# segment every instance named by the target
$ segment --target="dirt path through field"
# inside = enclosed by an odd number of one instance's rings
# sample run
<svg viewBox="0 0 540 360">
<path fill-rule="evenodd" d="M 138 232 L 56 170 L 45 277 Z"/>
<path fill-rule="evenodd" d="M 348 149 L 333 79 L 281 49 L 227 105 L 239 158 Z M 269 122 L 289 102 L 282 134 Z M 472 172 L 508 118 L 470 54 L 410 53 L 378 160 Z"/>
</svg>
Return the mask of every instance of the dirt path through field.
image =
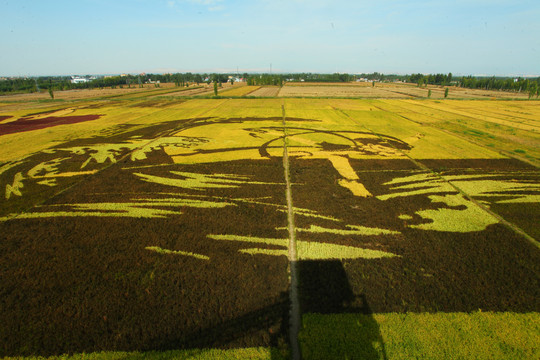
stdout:
<svg viewBox="0 0 540 360">
<path fill-rule="evenodd" d="M 290 286 L 290 322 L 289 327 L 290 335 L 291 355 L 292 359 L 296 360 L 301 359 L 300 346 L 299 347 L 298 335 L 300 330 L 301 322 L 298 289 L 298 261 L 296 249 L 296 241 L 294 221 L 294 215 L 290 177 L 290 171 L 287 144 L 288 140 L 284 105 L 282 105 L 282 120 L 284 136 L 283 137 L 283 160 L 284 174 L 286 185 L 287 215 L 288 221 L 289 243 L 289 248 Z"/>
</svg>

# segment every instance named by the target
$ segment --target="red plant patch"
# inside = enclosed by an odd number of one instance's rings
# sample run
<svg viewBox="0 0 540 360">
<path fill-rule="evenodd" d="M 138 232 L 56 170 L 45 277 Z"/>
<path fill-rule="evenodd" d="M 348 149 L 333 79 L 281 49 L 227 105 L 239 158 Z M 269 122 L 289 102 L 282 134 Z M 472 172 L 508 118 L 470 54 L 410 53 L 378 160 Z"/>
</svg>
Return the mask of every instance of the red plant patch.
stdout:
<svg viewBox="0 0 540 360">
<path fill-rule="evenodd" d="M 79 115 L 81 116 L 48 117 L 39 119 L 31 120 L 27 118 L 20 118 L 12 122 L 0 124 L 0 135 L 3 135 L 21 132 L 36 130 L 61 125 L 71 124 L 88 121 L 95 120 L 101 117 L 103 115 Z"/>
<path fill-rule="evenodd" d="M 0 116 L 0 121 L 2 121 L 10 118 L 13 117 L 9 115 L 7 116 Z"/>
</svg>

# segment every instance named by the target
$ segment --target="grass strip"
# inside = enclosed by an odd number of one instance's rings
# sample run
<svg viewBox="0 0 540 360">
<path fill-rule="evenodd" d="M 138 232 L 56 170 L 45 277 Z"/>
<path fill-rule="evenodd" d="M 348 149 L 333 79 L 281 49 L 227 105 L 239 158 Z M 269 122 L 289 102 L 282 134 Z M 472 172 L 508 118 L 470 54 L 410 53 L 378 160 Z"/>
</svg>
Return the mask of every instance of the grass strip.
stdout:
<svg viewBox="0 0 540 360">
<path fill-rule="evenodd" d="M 291 305 L 290 311 L 289 338 L 290 336 L 291 356 L 293 360 L 298 360 L 302 358 L 298 337 L 301 325 L 300 307 L 298 289 L 298 259 L 294 220 L 294 208 L 292 200 L 292 193 L 290 177 L 290 173 L 288 151 L 288 141 L 286 119 L 285 108 L 282 103 L 282 122 L 284 135 L 283 138 L 283 159 L 284 175 L 286 183 L 287 217 L 288 221 L 289 243 L 290 293 L 289 293 Z"/>
<path fill-rule="evenodd" d="M 303 329 L 299 335 L 304 359 L 483 359 L 487 360 L 500 359 L 540 359 L 540 313 L 511 313 L 475 312 L 473 313 L 436 313 L 342 314 L 323 315 L 319 314 L 304 314 L 303 319 Z"/>
</svg>

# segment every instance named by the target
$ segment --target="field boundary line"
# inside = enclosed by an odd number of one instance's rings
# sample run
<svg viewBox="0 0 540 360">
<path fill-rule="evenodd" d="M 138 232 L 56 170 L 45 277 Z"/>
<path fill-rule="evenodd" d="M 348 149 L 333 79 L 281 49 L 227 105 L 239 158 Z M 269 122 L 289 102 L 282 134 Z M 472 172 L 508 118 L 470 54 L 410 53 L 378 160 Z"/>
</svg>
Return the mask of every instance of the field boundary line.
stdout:
<svg viewBox="0 0 540 360">
<path fill-rule="evenodd" d="M 294 220 L 294 209 L 292 199 L 292 192 L 290 178 L 290 170 L 287 145 L 288 145 L 288 140 L 285 110 L 284 103 L 281 106 L 282 111 L 283 137 L 283 160 L 284 174 L 286 185 L 287 215 L 289 238 L 288 254 L 289 262 L 290 285 L 289 294 L 290 298 L 289 335 L 291 350 L 291 358 L 294 360 L 301 360 L 301 352 L 298 337 L 301 325 L 301 319 L 298 292 L 298 261 L 296 245 L 296 238 Z"/>
<path fill-rule="evenodd" d="M 253 92 L 257 91 L 263 87 L 264 86 L 258 86 L 258 88 L 251 91 L 243 95 L 244 96 L 248 96 L 248 95 L 253 93 Z"/>
<path fill-rule="evenodd" d="M 482 210 L 496 219 L 501 223 L 516 233 L 526 238 L 530 242 L 537 247 L 540 248 L 540 242 L 538 241 L 516 225 L 508 221 L 479 202 L 448 180 L 438 172 L 430 168 L 411 157 L 403 151 L 388 144 L 394 149 L 406 157 L 419 168 L 429 172 L 450 185 L 455 190 Z M 383 140 L 381 136 L 366 126 L 361 124 L 362 127 L 381 139 Z M 339 112 L 348 118 L 354 120 L 346 113 L 340 109 L 333 107 L 335 111 Z"/>
<path fill-rule="evenodd" d="M 474 140 L 470 138 L 462 136 L 461 134 L 455 133 L 451 131 L 437 127 L 429 123 L 424 123 L 419 121 L 413 120 L 403 115 L 396 113 L 391 113 L 406 120 L 422 126 L 428 126 L 432 128 L 453 136 L 455 136 L 461 139 L 469 142 L 473 144 L 489 150 L 494 151 L 511 158 L 524 162 L 537 168 L 540 168 L 540 165 L 536 162 L 504 150 L 490 148 L 490 147 Z M 387 112 L 391 112 L 374 104 L 373 105 L 374 107 L 382 111 Z M 421 105 L 430 109 L 434 109 L 425 105 Z M 409 110 L 415 113 L 422 114 L 415 111 Z M 468 117 L 474 120 L 480 120 L 470 117 Z M 451 112 L 449 113 L 456 114 Z"/>
<path fill-rule="evenodd" d="M 413 99 L 423 99 L 424 97 L 420 95 L 411 94 L 399 91 L 392 90 L 386 89 L 382 87 L 377 88 L 380 90 L 382 90 L 388 92 L 397 94 L 407 96 Z"/>
</svg>

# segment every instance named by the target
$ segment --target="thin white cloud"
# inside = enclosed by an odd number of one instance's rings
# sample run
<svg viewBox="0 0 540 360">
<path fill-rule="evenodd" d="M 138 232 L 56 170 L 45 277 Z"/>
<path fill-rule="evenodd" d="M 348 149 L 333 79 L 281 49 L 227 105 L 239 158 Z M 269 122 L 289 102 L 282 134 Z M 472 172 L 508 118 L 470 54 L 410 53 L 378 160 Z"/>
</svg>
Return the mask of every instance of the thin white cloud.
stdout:
<svg viewBox="0 0 540 360">
<path fill-rule="evenodd" d="M 166 1 L 165 2 L 167 7 L 172 9 L 183 4 L 181 3 L 187 4 L 191 4 L 197 6 L 203 6 L 207 7 L 208 10 L 212 11 L 216 11 L 220 10 L 224 8 L 224 5 L 220 4 L 225 0 L 168 0 Z"/>
<path fill-rule="evenodd" d="M 186 4 L 190 4 L 196 6 L 206 7 L 207 11 L 211 11 L 213 12 L 225 10 L 225 6 L 223 4 L 224 0 L 171 0 L 167 2 L 167 6 L 171 8 L 177 5 L 181 5 L 182 3 Z"/>
<path fill-rule="evenodd" d="M 223 0 L 185 0 L 188 2 L 194 3 L 196 4 L 208 6 L 212 6 L 217 4 L 223 2 Z"/>
</svg>

